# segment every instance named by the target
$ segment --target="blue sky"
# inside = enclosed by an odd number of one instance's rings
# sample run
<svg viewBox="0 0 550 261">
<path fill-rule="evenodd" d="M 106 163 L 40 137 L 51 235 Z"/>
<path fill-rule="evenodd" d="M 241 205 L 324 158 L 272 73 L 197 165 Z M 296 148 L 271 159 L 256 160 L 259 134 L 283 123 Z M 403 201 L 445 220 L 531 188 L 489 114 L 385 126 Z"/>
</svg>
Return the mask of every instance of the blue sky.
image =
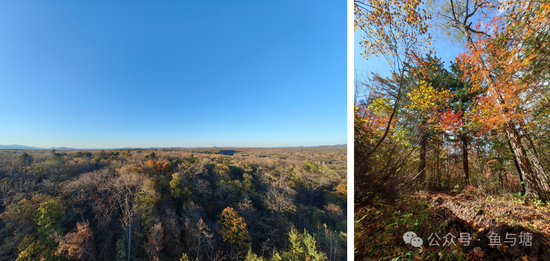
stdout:
<svg viewBox="0 0 550 261">
<path fill-rule="evenodd" d="M 378 57 L 374 56 L 368 58 L 368 60 L 360 54 L 363 49 L 359 44 L 361 33 L 361 31 L 355 31 L 354 36 L 354 65 L 355 69 L 358 73 L 367 72 L 372 72 L 380 74 L 381 76 L 388 77 L 390 76 L 390 68 L 387 64 L 386 60 L 384 60 L 382 56 Z M 444 65 L 447 69 L 450 67 L 451 61 L 455 63 L 455 58 L 458 57 L 459 53 L 464 51 L 465 49 L 461 46 L 435 34 L 433 36 L 434 49 L 437 57 L 441 58 L 444 63 Z"/>
<path fill-rule="evenodd" d="M 159 146 L 173 147 L 222 146 L 260 147 L 269 146 L 300 146 L 346 144 L 346 1 L 141 1 L 137 0 L 119 1 L 4 1 L 0 3 L 0 127 L 0 144 L 16 144 L 41 147 L 63 146 L 80 148 L 89 147 L 136 147 Z"/>
</svg>

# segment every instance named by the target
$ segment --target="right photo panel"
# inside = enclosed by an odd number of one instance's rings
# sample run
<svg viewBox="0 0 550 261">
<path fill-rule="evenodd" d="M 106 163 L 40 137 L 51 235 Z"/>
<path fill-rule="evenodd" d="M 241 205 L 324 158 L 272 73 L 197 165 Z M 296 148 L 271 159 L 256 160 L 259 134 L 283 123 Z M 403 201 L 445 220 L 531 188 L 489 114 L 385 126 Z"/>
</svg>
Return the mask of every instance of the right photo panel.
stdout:
<svg viewBox="0 0 550 261">
<path fill-rule="evenodd" d="M 549 182 L 550 162 L 550 2 L 540 0 L 436 0 L 426 1 L 354 0 L 354 250 L 354 260 L 550 260 L 550 186 Z"/>
</svg>

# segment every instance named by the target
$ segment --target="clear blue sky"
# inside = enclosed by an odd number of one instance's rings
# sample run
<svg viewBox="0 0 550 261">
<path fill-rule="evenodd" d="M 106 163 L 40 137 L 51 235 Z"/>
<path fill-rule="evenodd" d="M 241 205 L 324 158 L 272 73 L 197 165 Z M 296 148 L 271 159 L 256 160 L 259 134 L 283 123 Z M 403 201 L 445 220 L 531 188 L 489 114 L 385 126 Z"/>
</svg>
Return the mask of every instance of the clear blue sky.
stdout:
<svg viewBox="0 0 550 261">
<path fill-rule="evenodd" d="M 138 0 L 20 1 L 0 2 L 0 144 L 16 144 L 41 147 L 63 146 L 81 148 L 87 147 L 208 146 L 300 146 L 346 144 L 346 1 L 152 1 Z"/>
<path fill-rule="evenodd" d="M 360 54 L 364 50 L 359 44 L 361 33 L 361 31 L 355 31 L 354 40 L 354 63 L 355 69 L 358 73 L 367 72 L 372 72 L 377 73 L 384 77 L 390 77 L 390 68 L 387 64 L 387 62 L 381 55 L 380 57 L 372 56 L 368 60 Z M 460 52 L 464 52 L 465 48 L 442 37 L 438 37 L 437 33 L 432 32 L 434 39 L 433 39 L 436 55 L 437 57 L 441 58 L 444 63 L 444 66 L 448 69 L 450 68 L 451 62 L 455 62 L 455 58 L 458 57 Z"/>
</svg>

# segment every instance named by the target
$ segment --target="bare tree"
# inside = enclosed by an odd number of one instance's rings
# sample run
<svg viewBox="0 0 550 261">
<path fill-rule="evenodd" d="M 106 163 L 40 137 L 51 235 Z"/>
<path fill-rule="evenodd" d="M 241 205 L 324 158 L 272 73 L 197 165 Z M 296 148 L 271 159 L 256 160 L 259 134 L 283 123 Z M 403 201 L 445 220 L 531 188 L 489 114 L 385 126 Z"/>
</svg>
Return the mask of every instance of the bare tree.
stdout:
<svg viewBox="0 0 550 261">
<path fill-rule="evenodd" d="M 273 186 L 269 186 L 268 190 L 264 193 L 262 197 L 265 205 L 271 210 L 282 214 L 294 211 L 295 207 L 293 203 L 293 199 L 297 193 L 295 191 L 289 188 L 277 188 Z"/>
<path fill-rule="evenodd" d="M 158 261 L 160 261 L 159 254 L 163 247 L 162 245 L 163 237 L 164 230 L 162 226 L 162 223 L 159 222 L 152 227 L 149 235 L 148 240 L 146 247 L 146 251 L 149 257 L 149 260 Z"/>
<path fill-rule="evenodd" d="M 173 253 L 174 256 L 181 256 L 183 249 L 181 239 L 181 235 L 182 229 L 176 213 L 173 209 L 166 208 L 163 216 L 162 217 L 163 227 L 167 228 L 166 229 L 164 235 L 164 244 L 166 247 L 165 249 L 169 252 Z"/>
<path fill-rule="evenodd" d="M 227 203 L 231 196 L 235 193 L 234 189 L 225 182 L 218 182 L 218 185 L 212 196 L 212 197 L 214 201 L 217 205 L 220 210 L 224 208 L 227 204 Z"/>
<path fill-rule="evenodd" d="M 193 203 L 191 203 L 182 210 L 183 222 L 185 229 L 186 243 L 190 249 L 195 249 L 195 257 L 200 260 L 201 254 L 201 250 L 206 250 L 211 249 L 213 241 L 213 235 L 214 235 L 208 225 L 204 222 L 205 214 L 203 208 Z"/>
<path fill-rule="evenodd" d="M 128 251 L 128 261 L 130 261 L 131 254 L 132 228 L 135 219 L 139 217 L 140 213 L 144 210 L 142 206 L 139 205 L 137 199 L 138 195 L 142 190 L 142 186 L 146 178 L 138 174 L 126 172 L 121 174 L 108 185 L 114 193 L 115 199 L 122 212 L 122 221 L 124 228 L 125 226 Z"/>
</svg>

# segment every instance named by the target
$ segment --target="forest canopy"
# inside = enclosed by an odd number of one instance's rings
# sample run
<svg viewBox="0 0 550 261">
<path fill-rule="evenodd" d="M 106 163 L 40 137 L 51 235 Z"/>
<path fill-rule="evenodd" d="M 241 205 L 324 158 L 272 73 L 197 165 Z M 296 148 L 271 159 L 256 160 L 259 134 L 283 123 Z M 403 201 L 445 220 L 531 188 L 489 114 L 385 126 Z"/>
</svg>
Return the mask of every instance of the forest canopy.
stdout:
<svg viewBox="0 0 550 261">
<path fill-rule="evenodd" d="M 239 149 L 130 149 L 91 151 L 30 151 L 0 150 L 0 192 L 2 203 L 0 210 L 1 236 L 0 259 L 5 260 L 296 260 L 346 260 L 346 148 L 319 147 L 315 148 Z"/>
<path fill-rule="evenodd" d="M 488 256 L 500 260 L 550 258 L 540 253 L 550 250 L 549 209 L 550 189 L 548 174 L 550 170 L 548 118 L 550 68 L 548 61 L 550 44 L 550 6 L 548 1 L 526 0 L 519 1 L 465 0 L 395 1 L 355 0 L 355 19 L 356 41 L 362 46 L 360 51 L 367 60 L 379 54 L 391 69 L 388 75 L 357 71 L 355 81 L 354 140 L 354 170 L 356 214 L 356 259 L 415 257 L 423 261 L 436 258 L 485 260 Z M 428 242 L 429 230 L 447 233 L 460 231 L 475 234 L 475 238 L 488 238 L 491 233 L 531 233 L 539 242 L 538 248 L 516 248 L 510 251 L 502 247 L 493 247 L 488 243 L 460 244 L 455 248 L 423 248 L 418 252 L 407 242 L 397 239 L 412 227 Z M 453 44 L 461 53 L 446 65 L 436 51 L 435 45 Z M 518 203 L 529 207 L 518 207 Z"/>
</svg>

